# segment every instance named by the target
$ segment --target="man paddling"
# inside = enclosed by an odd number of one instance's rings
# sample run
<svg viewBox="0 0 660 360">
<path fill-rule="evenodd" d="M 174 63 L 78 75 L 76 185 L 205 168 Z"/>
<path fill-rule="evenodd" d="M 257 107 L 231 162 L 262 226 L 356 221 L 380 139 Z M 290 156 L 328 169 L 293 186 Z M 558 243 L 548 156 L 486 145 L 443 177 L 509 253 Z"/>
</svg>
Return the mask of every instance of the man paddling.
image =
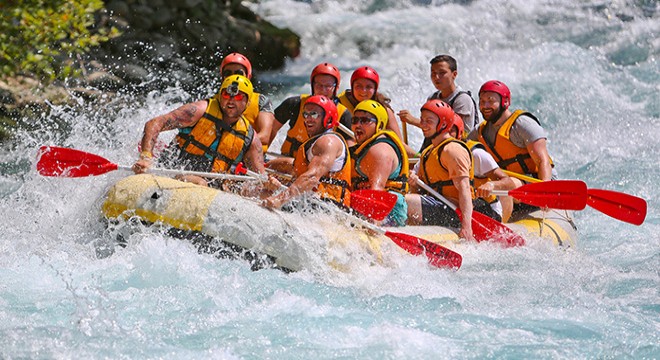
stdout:
<svg viewBox="0 0 660 360">
<path fill-rule="evenodd" d="M 182 167 L 186 170 L 223 173 L 233 171 L 238 163 L 244 162 L 248 168 L 261 174 L 265 173 L 261 143 L 249 123 L 243 116 L 253 90 L 250 80 L 240 75 L 232 75 L 225 78 L 218 93 L 211 98 L 184 105 L 168 113 L 149 120 L 145 125 L 141 144 L 142 152 L 132 168 L 135 173 L 145 173 L 153 164 L 153 148 L 161 131 L 180 129 L 172 144 L 164 153 L 161 162 L 171 166 Z M 206 186 L 209 184 L 206 179 L 195 175 L 179 175 L 178 179 Z"/>
<path fill-rule="evenodd" d="M 407 204 L 404 197 L 409 188 L 407 183 L 409 173 L 408 158 L 404 145 L 394 131 L 387 129 L 388 113 L 385 107 L 373 100 L 364 100 L 355 107 L 352 119 L 352 127 L 357 143 L 351 151 L 352 173 L 352 190 L 363 189 L 386 190 L 398 197 L 394 207 L 385 220 L 383 226 L 406 226 L 407 214 Z"/>
<path fill-rule="evenodd" d="M 333 101 L 323 95 L 314 95 L 307 98 L 302 108 L 302 115 L 308 139 L 298 148 L 293 159 L 289 164 L 289 169 L 294 175 L 294 181 L 287 189 L 265 199 L 263 203 L 267 207 L 277 209 L 294 198 L 306 193 L 316 192 L 322 200 L 333 202 L 341 207 L 348 208 L 350 204 L 350 156 L 347 144 L 343 137 L 333 130 L 338 124 L 337 108 Z M 271 177 L 269 189 L 281 188 L 280 182 Z"/>
<path fill-rule="evenodd" d="M 485 121 L 468 135 L 468 139 L 480 141 L 497 162 L 500 168 L 546 181 L 556 178 L 556 171 L 547 149 L 547 136 L 538 119 L 530 113 L 522 110 L 516 110 L 512 112 L 509 108 L 511 100 L 511 94 L 509 89 L 503 82 L 496 80 L 490 80 L 483 84 L 479 91 L 479 107 Z M 517 188 L 524 184 L 520 179 L 511 178 Z M 505 201 L 502 206 L 507 206 Z"/>
<path fill-rule="evenodd" d="M 445 204 L 432 196 L 413 193 L 406 195 L 406 200 L 408 204 L 408 222 L 412 225 L 434 225 L 454 227 L 460 227 L 459 237 L 474 241 L 472 226 L 473 197 L 474 191 L 470 183 L 473 181 L 472 158 L 470 151 L 465 143 L 452 137 L 450 133 L 454 124 L 454 113 L 449 105 L 439 100 L 429 100 L 421 107 L 421 127 L 425 137 L 431 139 L 431 145 L 425 149 L 420 158 L 419 171 L 417 175 L 411 173 L 411 191 L 418 192 L 416 184 L 418 178 L 442 195 L 457 204 L 462 214 L 460 221 L 455 211 Z"/>
</svg>

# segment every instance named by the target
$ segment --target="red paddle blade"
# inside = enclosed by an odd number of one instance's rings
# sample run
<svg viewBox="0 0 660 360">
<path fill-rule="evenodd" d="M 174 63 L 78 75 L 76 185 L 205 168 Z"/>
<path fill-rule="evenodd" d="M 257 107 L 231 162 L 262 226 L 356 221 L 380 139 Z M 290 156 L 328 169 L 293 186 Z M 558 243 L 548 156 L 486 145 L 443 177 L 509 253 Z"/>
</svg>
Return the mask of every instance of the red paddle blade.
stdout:
<svg viewBox="0 0 660 360">
<path fill-rule="evenodd" d="M 647 211 L 647 204 L 644 199 L 624 193 L 609 190 L 597 189 L 589 189 L 587 201 L 588 205 L 612 217 L 622 221 L 637 225 L 641 225 L 645 219 Z"/>
<path fill-rule="evenodd" d="M 387 231 L 385 235 L 402 248 L 413 255 L 425 255 L 431 265 L 440 268 L 452 268 L 459 269 L 462 263 L 462 256 L 459 254 L 447 248 L 440 245 L 411 235 Z"/>
<path fill-rule="evenodd" d="M 118 165 L 111 162 L 97 155 L 73 149 L 50 146 L 42 146 L 39 151 L 38 155 L 37 170 L 42 176 L 65 177 L 80 177 L 100 175 L 117 169 Z"/>
<path fill-rule="evenodd" d="M 508 191 L 509 195 L 525 203 L 540 207 L 571 210 L 581 210 L 585 208 L 587 204 L 587 185 L 583 181 L 577 180 L 556 180 L 526 184 L 516 189 Z"/>
<path fill-rule="evenodd" d="M 484 241 L 492 241 L 500 243 L 505 247 L 522 246 L 525 244 L 525 239 L 520 235 L 516 233 L 501 223 L 485 215 L 475 211 L 472 212 L 472 229 L 474 238 L 479 242 Z M 462 218 L 462 214 L 458 208 L 456 211 L 459 217 Z"/>
<path fill-rule="evenodd" d="M 358 190 L 351 192 L 351 208 L 357 212 L 371 219 L 379 221 L 383 220 L 391 211 L 399 198 L 397 196 L 387 191 L 366 189 L 364 190 Z"/>
</svg>

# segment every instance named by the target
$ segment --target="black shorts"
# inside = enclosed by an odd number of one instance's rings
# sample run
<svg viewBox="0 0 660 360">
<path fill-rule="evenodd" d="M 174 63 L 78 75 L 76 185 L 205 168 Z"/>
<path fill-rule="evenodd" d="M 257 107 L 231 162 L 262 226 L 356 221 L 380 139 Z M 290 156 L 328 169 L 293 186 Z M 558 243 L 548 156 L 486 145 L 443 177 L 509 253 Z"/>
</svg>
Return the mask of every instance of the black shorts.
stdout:
<svg viewBox="0 0 660 360">
<path fill-rule="evenodd" d="M 456 211 L 452 209 L 441 201 L 430 195 L 421 195 L 422 217 L 422 225 L 433 225 L 450 227 L 455 228 L 460 228 L 461 224 Z M 488 216 L 499 222 L 502 220 L 500 215 L 492 209 L 490 205 L 482 198 L 473 200 L 473 210 Z"/>
</svg>

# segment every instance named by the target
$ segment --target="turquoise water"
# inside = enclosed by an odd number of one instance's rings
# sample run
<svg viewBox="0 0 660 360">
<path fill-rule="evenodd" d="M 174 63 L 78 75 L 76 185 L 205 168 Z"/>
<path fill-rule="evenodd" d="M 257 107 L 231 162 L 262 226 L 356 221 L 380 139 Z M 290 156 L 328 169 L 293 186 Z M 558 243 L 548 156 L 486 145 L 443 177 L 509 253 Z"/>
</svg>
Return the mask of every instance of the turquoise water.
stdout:
<svg viewBox="0 0 660 360">
<path fill-rule="evenodd" d="M 356 66 L 370 64 L 381 73 L 381 89 L 392 97 L 395 109 L 417 109 L 433 88 L 428 77 L 428 59 L 439 53 L 450 53 L 459 60 L 459 85 L 474 91 L 489 78 L 504 80 L 513 92 L 513 107 L 527 109 L 537 114 L 550 134 L 550 149 L 562 177 L 583 179 L 591 187 L 627 192 L 648 200 L 647 222 L 638 227 L 615 220 L 590 208 L 575 214 L 581 236 L 575 249 L 560 249 L 534 241 L 524 248 L 504 249 L 486 244 L 467 245 L 460 249 L 465 262 L 458 272 L 429 269 L 420 258 L 401 259 L 397 267 L 369 266 L 356 257 L 353 271 L 340 272 L 327 265 L 288 275 L 274 270 L 251 272 L 247 263 L 199 255 L 193 246 L 148 227 L 128 239 L 130 245 L 106 259 L 96 259 L 93 243 L 113 238 L 99 218 L 103 192 L 123 175 L 119 172 L 85 179 L 41 178 L 34 169 L 36 148 L 44 143 L 67 146 L 95 153 L 121 164 L 132 163 L 145 120 L 176 107 L 191 95 L 176 87 L 142 98 L 127 96 L 99 107 L 83 103 L 78 111 L 60 107 L 0 153 L 0 358 L 137 358 L 256 359 L 363 358 L 367 359 L 598 358 L 660 359 L 660 223 L 657 181 L 660 171 L 658 132 L 660 113 L 659 17 L 656 1 L 511 1 L 433 2 L 363 1 L 302 2 L 274 0 L 252 5 L 264 18 L 302 34 L 303 54 L 281 71 L 259 75 L 263 86 L 276 87 L 275 104 L 290 95 L 308 91 L 308 74 L 315 64 L 328 60 L 339 66 L 346 80 Z M 411 143 L 421 143 L 421 133 L 410 128 Z"/>
</svg>

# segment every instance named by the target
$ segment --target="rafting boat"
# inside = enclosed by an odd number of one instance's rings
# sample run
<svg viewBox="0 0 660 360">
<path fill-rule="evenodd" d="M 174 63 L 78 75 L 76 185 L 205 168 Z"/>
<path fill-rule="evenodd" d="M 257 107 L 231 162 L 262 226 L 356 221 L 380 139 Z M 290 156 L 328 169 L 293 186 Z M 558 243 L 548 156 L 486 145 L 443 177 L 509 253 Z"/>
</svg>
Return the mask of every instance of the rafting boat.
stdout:
<svg viewBox="0 0 660 360">
<path fill-rule="evenodd" d="M 265 255 L 281 268 L 296 271 L 313 265 L 317 262 L 331 263 L 337 267 L 342 268 L 342 252 L 364 253 L 360 255 L 368 261 L 382 263 L 388 252 L 402 253 L 388 237 L 364 231 L 362 227 L 325 216 L 314 215 L 302 216 L 300 212 L 293 213 L 263 208 L 258 202 L 219 190 L 183 182 L 170 178 L 146 174 L 128 176 L 120 180 L 109 189 L 102 207 L 103 214 L 110 221 L 122 221 L 133 218 L 149 224 L 162 224 L 178 230 L 200 234 L 227 244 Z M 540 238 L 560 246 L 574 246 L 577 235 L 569 212 L 557 210 L 535 211 L 519 216 L 506 226 L 527 239 Z M 461 245 L 455 229 L 436 226 L 405 226 L 391 229 L 398 232 L 410 234 L 452 248 Z"/>
</svg>

